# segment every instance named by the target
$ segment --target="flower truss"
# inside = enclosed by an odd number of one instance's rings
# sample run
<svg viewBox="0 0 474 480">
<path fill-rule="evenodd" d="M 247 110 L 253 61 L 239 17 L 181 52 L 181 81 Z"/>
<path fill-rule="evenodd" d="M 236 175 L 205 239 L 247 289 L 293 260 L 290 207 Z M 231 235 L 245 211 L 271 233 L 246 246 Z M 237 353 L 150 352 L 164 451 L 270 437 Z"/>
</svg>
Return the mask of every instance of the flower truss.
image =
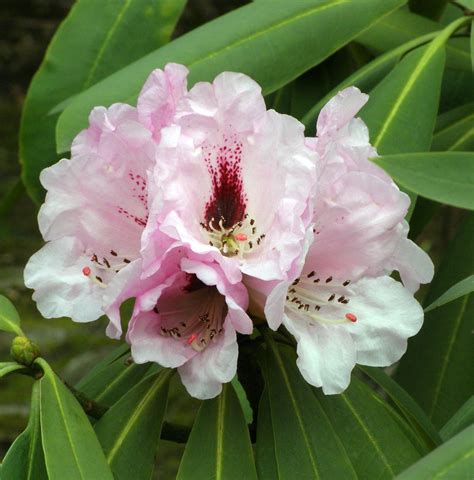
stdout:
<svg viewBox="0 0 474 480">
<path fill-rule="evenodd" d="M 307 381 L 329 393 L 339 393 L 347 387 L 354 364 L 385 366 L 397 361 L 406 350 L 407 338 L 419 331 L 424 313 L 413 295 L 420 283 L 430 282 L 434 267 L 426 254 L 407 238 L 408 226 L 404 219 L 410 200 L 370 158 L 378 155 L 370 144 L 367 126 L 355 116 L 368 97 L 353 87 L 340 92 L 320 111 L 316 138 L 305 138 L 303 125 L 290 116 L 267 110 L 258 84 L 243 74 L 223 72 L 212 83 L 202 82 L 187 90 L 187 68 L 173 63 L 163 69 L 152 72 L 141 91 L 136 107 L 123 104 L 95 108 L 90 115 L 88 128 L 78 135 L 71 146 L 71 157 L 43 171 L 40 179 L 48 194 L 39 214 L 39 225 L 46 245 L 29 260 L 24 279 L 45 318 L 67 316 L 78 322 L 90 322 L 105 314 L 110 319 L 106 334 L 117 339 L 123 334 L 119 308 L 126 299 L 136 299 L 126 336 L 136 363 L 155 362 L 177 370 L 190 394 L 201 399 L 215 397 L 236 374 L 238 350 L 236 333 L 251 334 L 254 326 L 250 314 L 265 317 L 273 330 L 283 324 L 297 341 L 298 365 Z M 398 270 L 404 285 L 389 277 L 394 270 Z"/>
</svg>

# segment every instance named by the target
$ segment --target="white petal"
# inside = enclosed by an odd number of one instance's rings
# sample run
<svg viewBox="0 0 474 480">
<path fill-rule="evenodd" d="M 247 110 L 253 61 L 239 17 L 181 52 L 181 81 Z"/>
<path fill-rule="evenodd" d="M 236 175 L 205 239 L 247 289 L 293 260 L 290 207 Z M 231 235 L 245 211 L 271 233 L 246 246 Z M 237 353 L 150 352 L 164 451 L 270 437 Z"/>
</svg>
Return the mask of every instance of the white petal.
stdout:
<svg viewBox="0 0 474 480">
<path fill-rule="evenodd" d="M 398 282 L 387 276 L 371 279 L 363 279 L 352 285 L 353 295 L 347 306 L 350 312 L 357 316 L 357 322 L 348 324 L 346 328 L 352 334 L 357 350 L 357 363 L 373 366 L 388 366 L 399 360 L 406 350 L 408 338 L 416 334 L 421 328 L 423 321 L 423 310 L 411 293 Z"/>
<path fill-rule="evenodd" d="M 94 283 L 82 273 L 82 269 L 90 264 L 90 258 L 84 255 L 82 246 L 79 241 L 71 237 L 66 237 L 48 243 L 31 257 L 25 268 L 24 277 L 26 286 L 35 290 L 33 297 L 42 315 L 47 318 L 69 317 L 78 322 L 87 322 L 95 320 L 104 314 L 102 307 L 104 289 Z"/>
<path fill-rule="evenodd" d="M 297 348 L 298 359 L 297 364 L 303 376 L 308 383 L 318 387 L 322 387 L 325 394 L 335 394 L 340 393 L 346 389 L 350 382 L 351 372 L 356 362 L 356 354 L 353 340 L 349 332 L 341 325 L 322 325 L 317 322 L 310 324 L 306 317 L 292 313 L 291 316 L 285 318 L 284 323 L 287 328 L 295 337 L 298 343 Z"/>
</svg>

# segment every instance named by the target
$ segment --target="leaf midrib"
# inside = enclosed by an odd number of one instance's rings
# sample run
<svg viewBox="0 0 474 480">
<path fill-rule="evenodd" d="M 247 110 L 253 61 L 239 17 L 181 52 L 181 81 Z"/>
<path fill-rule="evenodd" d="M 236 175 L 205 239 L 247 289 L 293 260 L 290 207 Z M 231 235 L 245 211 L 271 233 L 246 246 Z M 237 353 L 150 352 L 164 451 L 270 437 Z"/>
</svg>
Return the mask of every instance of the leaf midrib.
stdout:
<svg viewBox="0 0 474 480">
<path fill-rule="evenodd" d="M 124 426 L 120 434 L 116 438 L 116 440 L 113 444 L 106 457 L 108 464 L 111 465 L 113 460 L 124 442 L 128 434 L 140 416 L 141 412 L 145 409 L 149 402 L 154 396 L 155 392 L 167 381 L 171 372 L 167 372 L 159 376 L 154 384 L 140 402 L 134 412 Z"/>
<path fill-rule="evenodd" d="M 122 20 L 126 12 L 129 8 L 131 4 L 131 0 L 125 0 L 125 2 L 106 35 L 95 58 L 93 63 L 86 78 L 84 82 L 81 90 L 88 88 L 91 84 L 92 79 L 99 64 L 103 57 L 108 44 L 110 41 Z"/>
<path fill-rule="evenodd" d="M 461 321 L 467 307 L 467 304 L 471 294 L 467 294 L 462 300 L 461 307 L 458 314 L 455 318 L 454 326 L 450 340 L 448 344 L 447 349 L 445 355 L 441 356 L 442 362 L 440 374 L 437 381 L 432 398 L 432 404 L 429 413 L 429 418 L 432 419 L 436 408 L 441 389 L 441 385 L 443 381 L 454 345 L 456 339 L 461 325 Z"/>
<path fill-rule="evenodd" d="M 380 448 L 376 440 L 372 435 L 369 429 L 368 429 L 348 398 L 346 394 L 341 394 L 340 396 L 341 398 L 347 406 L 359 425 L 360 425 L 362 430 L 368 438 L 370 442 L 379 455 L 383 463 L 392 476 L 395 477 L 395 473 L 393 469 L 388 460 L 383 452 Z"/>
<path fill-rule="evenodd" d="M 289 381 L 288 375 L 281 359 L 280 353 L 278 351 L 276 346 L 272 342 L 271 347 L 280 370 L 292 404 L 297 418 L 298 424 L 302 433 L 305 445 L 316 480 L 320 478 L 320 475 L 315 458 L 314 458 L 312 450 L 310 447 L 310 443 L 299 408 L 298 403 L 295 398 Z"/>
<path fill-rule="evenodd" d="M 57 381 L 54 373 L 50 372 L 46 376 L 50 381 L 52 386 L 55 397 L 56 397 L 60 413 L 60 417 L 64 426 L 67 438 L 69 442 L 72 455 L 77 466 L 78 471 L 82 478 L 87 479 L 83 474 L 80 463 L 75 451 L 73 442 L 70 430 L 65 419 L 66 417 L 64 408 L 57 386 Z"/>
</svg>

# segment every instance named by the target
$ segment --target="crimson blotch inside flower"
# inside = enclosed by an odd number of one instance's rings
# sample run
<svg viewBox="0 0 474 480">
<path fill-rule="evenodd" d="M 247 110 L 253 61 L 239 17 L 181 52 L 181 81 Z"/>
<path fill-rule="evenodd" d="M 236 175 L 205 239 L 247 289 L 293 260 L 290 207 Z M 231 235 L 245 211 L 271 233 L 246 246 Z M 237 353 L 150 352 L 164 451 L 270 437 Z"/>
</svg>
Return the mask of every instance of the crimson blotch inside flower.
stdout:
<svg viewBox="0 0 474 480">
<path fill-rule="evenodd" d="M 404 219 L 410 202 L 385 173 L 368 159 L 376 155 L 363 122 L 353 118 L 367 98 L 356 89 L 347 89 L 331 100 L 318 117 L 317 138 L 305 138 L 303 125 L 294 118 L 267 109 L 259 85 L 246 75 L 230 72 L 219 74 L 212 83 L 202 82 L 186 89 L 187 68 L 173 63 L 151 73 L 140 94 L 136 108 L 122 104 L 92 110 L 89 127 L 75 138 L 70 157 L 45 170 L 40 178 L 48 192 L 38 220 L 46 245 L 30 259 L 25 271 L 25 283 L 35 290 L 34 297 L 44 317 L 67 316 L 78 322 L 93 321 L 105 313 L 110 319 L 107 335 L 121 338 L 120 305 L 130 297 L 136 301 L 126 337 L 136 363 L 154 361 L 165 367 L 177 368 L 188 391 L 197 398 L 211 398 L 220 392 L 222 383 L 229 382 L 236 374 L 238 349 L 237 334 L 250 335 L 253 324 L 247 310 L 263 309 L 271 329 L 283 324 L 298 340 L 298 365 L 306 380 L 332 394 L 346 389 L 354 364 L 389 365 L 405 352 L 407 338 L 419 330 L 424 314 L 412 294 L 420 284 L 430 281 L 433 267 L 428 257 L 407 238 L 408 226 Z M 391 271 L 398 270 L 405 286 L 390 278 Z"/>
</svg>

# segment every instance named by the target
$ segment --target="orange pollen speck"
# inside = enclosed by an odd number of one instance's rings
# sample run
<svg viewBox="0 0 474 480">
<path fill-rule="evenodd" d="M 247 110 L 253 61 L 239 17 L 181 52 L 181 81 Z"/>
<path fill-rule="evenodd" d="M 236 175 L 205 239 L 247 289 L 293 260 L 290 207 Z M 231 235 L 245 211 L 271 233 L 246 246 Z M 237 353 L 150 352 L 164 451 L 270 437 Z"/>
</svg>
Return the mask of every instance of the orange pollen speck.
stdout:
<svg viewBox="0 0 474 480">
<path fill-rule="evenodd" d="M 190 345 L 195 341 L 198 336 L 196 333 L 194 333 L 190 335 L 187 340 L 187 343 Z"/>
<path fill-rule="evenodd" d="M 88 268 L 87 266 L 82 269 L 82 273 L 86 276 L 89 276 L 91 274 L 91 270 L 89 266 Z"/>
<path fill-rule="evenodd" d="M 249 238 L 248 237 L 247 235 L 243 233 L 240 233 L 235 235 L 235 239 L 238 241 L 245 241 Z"/>
<path fill-rule="evenodd" d="M 350 321 L 352 322 L 356 322 L 357 321 L 357 317 L 353 313 L 349 313 L 345 315 L 345 318 Z"/>
</svg>

